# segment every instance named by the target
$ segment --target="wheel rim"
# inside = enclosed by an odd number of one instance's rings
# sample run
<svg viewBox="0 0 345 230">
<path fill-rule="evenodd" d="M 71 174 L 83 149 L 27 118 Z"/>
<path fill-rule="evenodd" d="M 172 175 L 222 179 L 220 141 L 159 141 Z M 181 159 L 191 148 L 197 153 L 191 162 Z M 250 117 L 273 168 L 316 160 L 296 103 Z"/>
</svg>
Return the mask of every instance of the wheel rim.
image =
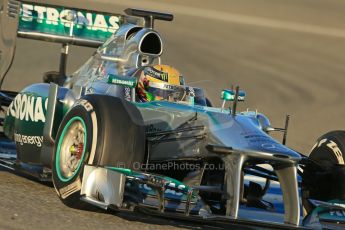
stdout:
<svg viewBox="0 0 345 230">
<path fill-rule="evenodd" d="M 66 124 L 63 130 L 59 140 L 56 154 L 55 165 L 58 177 L 61 181 L 66 182 L 70 181 L 78 172 L 81 166 L 84 159 L 85 151 L 86 147 L 87 133 L 85 123 L 81 117 L 74 117 Z"/>
</svg>

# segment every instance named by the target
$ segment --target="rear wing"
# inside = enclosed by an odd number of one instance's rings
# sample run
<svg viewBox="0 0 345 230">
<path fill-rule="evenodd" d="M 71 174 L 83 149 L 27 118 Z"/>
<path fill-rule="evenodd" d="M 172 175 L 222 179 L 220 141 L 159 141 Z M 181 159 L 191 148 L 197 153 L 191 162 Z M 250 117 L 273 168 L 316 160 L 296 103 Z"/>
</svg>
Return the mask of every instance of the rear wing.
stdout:
<svg viewBox="0 0 345 230">
<path fill-rule="evenodd" d="M 1 21 L 5 18 L 11 18 L 16 27 L 18 37 L 42 40 L 52 42 L 57 42 L 90 47 L 98 47 L 107 39 L 124 23 L 130 21 L 131 23 L 140 24 L 140 19 L 120 14 L 109 13 L 86 9 L 61 6 L 38 3 L 40 1 L 31 1 L 3 0 L 1 16 Z M 7 30 L 6 26 L 1 28 Z"/>
<path fill-rule="evenodd" d="M 64 51 L 67 56 L 68 44 L 97 48 L 102 44 L 123 24 L 128 22 L 140 25 L 144 25 L 144 20 L 141 18 L 105 12 L 90 10 L 91 6 L 88 5 L 89 9 L 76 8 L 66 1 L 50 1 L 58 4 L 57 5 L 47 4 L 46 1 L 31 1 L 25 0 L 21 1 L 15 0 L 0 0 L 0 89 L 4 77 L 10 68 L 15 53 L 16 37 L 26 38 L 51 42 L 55 42 L 63 44 Z M 60 72 L 65 72 L 61 70 L 66 66 L 60 66 Z M 61 2 L 68 4 L 61 7 Z"/>
</svg>

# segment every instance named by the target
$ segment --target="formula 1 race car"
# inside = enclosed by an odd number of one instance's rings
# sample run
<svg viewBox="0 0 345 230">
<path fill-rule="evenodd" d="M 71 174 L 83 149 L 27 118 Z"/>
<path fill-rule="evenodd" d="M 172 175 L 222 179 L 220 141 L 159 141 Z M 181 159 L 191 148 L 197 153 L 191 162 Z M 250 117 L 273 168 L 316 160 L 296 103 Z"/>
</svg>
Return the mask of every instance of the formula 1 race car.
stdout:
<svg viewBox="0 0 345 230">
<path fill-rule="evenodd" d="M 60 72 L 51 71 L 44 74 L 44 82 L 31 85 L 17 93 L 4 90 L 0 92 L 1 119 L 0 164 L 4 167 L 27 173 L 43 181 L 52 181 L 61 201 L 71 207 L 81 208 L 90 204 L 101 208 L 122 211 L 142 211 L 150 214 L 217 224 L 242 225 L 258 228 L 345 228 L 345 171 L 344 167 L 345 131 L 335 131 L 325 134 L 319 139 L 308 157 L 285 146 L 289 117 L 284 128 L 272 127 L 267 116 L 253 111 L 237 112 L 237 104 L 245 99 L 246 93 L 237 87 L 221 91 L 222 108 L 215 108 L 206 97 L 203 89 L 186 85 L 183 77 L 173 66 L 160 64 L 163 47 L 161 36 L 154 28 L 154 20 L 172 21 L 174 15 L 136 9 L 126 9 L 126 15 L 108 13 L 63 6 L 40 4 L 27 1 L 4 0 L 1 5 L 0 22 L 0 64 L 1 84 L 14 58 L 16 37 L 62 43 Z M 93 47 L 98 49 L 87 62 L 71 76 L 67 76 L 65 71 L 69 45 Z M 272 138 L 269 132 L 283 131 L 283 144 Z"/>
</svg>

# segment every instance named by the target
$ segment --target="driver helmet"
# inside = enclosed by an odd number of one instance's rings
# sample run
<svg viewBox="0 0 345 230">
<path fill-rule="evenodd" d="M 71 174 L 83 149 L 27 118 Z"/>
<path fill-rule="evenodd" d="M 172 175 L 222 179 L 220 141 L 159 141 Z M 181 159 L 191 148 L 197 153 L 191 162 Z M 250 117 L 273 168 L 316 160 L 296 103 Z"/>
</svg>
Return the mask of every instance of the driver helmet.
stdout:
<svg viewBox="0 0 345 230">
<path fill-rule="evenodd" d="M 156 65 L 154 66 L 146 66 L 141 70 L 137 72 L 138 82 L 137 88 L 137 92 L 138 100 L 142 102 L 156 101 L 159 100 L 178 101 L 182 101 L 186 95 L 186 91 L 184 85 L 184 78 L 177 69 L 168 65 Z"/>
</svg>

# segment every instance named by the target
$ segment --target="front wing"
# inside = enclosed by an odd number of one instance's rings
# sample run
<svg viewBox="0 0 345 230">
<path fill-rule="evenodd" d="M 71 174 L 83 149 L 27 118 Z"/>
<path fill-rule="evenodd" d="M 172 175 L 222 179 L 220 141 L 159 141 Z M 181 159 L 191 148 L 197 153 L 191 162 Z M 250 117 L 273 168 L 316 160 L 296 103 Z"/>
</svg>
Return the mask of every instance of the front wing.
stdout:
<svg viewBox="0 0 345 230">
<path fill-rule="evenodd" d="M 302 221 L 299 226 L 288 225 L 283 223 L 284 217 L 284 213 L 277 213 L 251 208 L 240 207 L 239 214 L 239 218 L 235 219 L 224 216 L 215 215 L 210 212 L 208 207 L 199 196 L 198 192 L 205 188 L 199 187 L 190 187 L 172 178 L 148 173 L 137 172 L 127 169 L 111 167 L 98 167 L 90 165 L 85 165 L 81 189 L 82 200 L 103 209 L 113 209 L 126 212 L 133 211 L 140 211 L 151 215 L 155 215 L 184 220 L 190 220 L 203 223 L 207 223 L 218 226 L 232 226 L 236 225 L 252 229 L 311 229 L 328 227 L 333 226 L 329 229 L 340 229 L 344 227 L 345 221 L 345 216 L 339 216 L 339 213 L 345 213 L 344 205 L 323 202 L 319 203 L 319 207 Z M 271 194 L 277 188 L 272 188 Z M 338 214 L 337 218 L 334 217 Z"/>
</svg>

